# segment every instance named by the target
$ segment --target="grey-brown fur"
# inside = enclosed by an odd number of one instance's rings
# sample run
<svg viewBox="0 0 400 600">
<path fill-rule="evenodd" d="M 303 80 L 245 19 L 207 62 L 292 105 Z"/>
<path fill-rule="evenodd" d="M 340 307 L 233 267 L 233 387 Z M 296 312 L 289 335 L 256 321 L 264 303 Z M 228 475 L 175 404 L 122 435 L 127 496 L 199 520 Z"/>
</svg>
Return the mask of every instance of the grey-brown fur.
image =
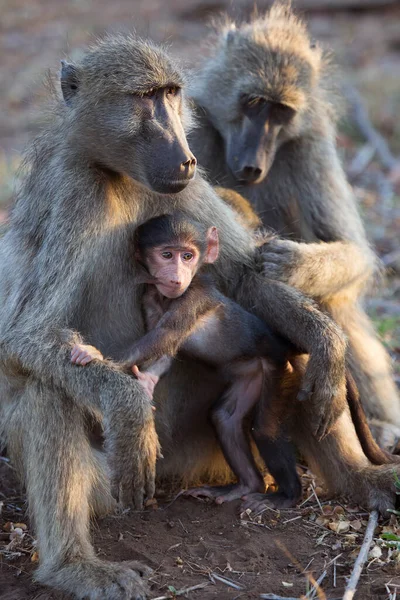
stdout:
<svg viewBox="0 0 400 600">
<path fill-rule="evenodd" d="M 11 224 L 0 245 L 0 436 L 26 483 L 28 500 L 38 539 L 40 563 L 36 579 L 80 598 L 114 600 L 141 599 L 147 596 L 137 563 L 130 566 L 99 561 L 89 540 L 89 514 L 107 512 L 114 504 L 110 491 L 124 504 L 132 503 L 141 508 L 144 496 L 153 494 L 155 464 L 160 441 L 164 457 L 157 466 L 160 477 L 179 477 L 183 480 L 220 480 L 229 475 L 207 420 L 207 396 L 211 405 L 221 393 L 221 385 L 207 368 L 184 359 L 175 365 L 157 388 L 156 435 L 150 401 L 135 380 L 122 372 L 112 359 L 119 346 L 127 346 L 143 335 L 139 291 L 134 282 L 131 239 L 135 225 L 173 208 L 185 210 L 191 218 L 219 228 L 222 252 L 214 273 L 221 290 L 261 316 L 311 355 L 304 381 L 315 385 L 312 400 L 298 404 L 294 433 L 302 451 L 317 463 L 333 492 L 344 492 L 367 507 L 383 510 L 395 504 L 392 467 L 372 467 L 362 451 L 344 403 L 344 338 L 337 326 L 299 292 L 260 273 L 269 248 L 255 249 L 252 235 L 237 222 L 231 209 L 223 203 L 199 174 L 179 193 L 162 195 L 153 191 L 149 177 L 155 186 L 169 186 L 170 153 L 156 151 L 155 143 L 168 143 L 184 156 L 189 155 L 182 124 L 188 124 L 185 100 L 168 100 L 169 119 L 164 124 L 140 113 L 147 84 L 166 102 L 162 86 L 181 83 L 175 67 L 159 48 L 131 37 L 108 38 L 90 51 L 76 67 L 78 90 L 73 89 L 74 70 L 64 68 L 65 101 L 57 101 L 52 121 L 29 150 Z M 71 346 L 80 339 L 97 347 L 110 359 L 81 368 L 70 363 Z M 341 414 L 331 433 L 317 444 L 309 429 L 318 429 L 322 408 Z M 94 450 L 89 442 L 91 427 L 104 427 L 106 454 Z"/>
<path fill-rule="evenodd" d="M 269 255 L 265 271 L 266 275 L 292 285 L 315 299 L 334 316 L 349 337 L 348 360 L 368 415 L 400 427 L 400 403 L 392 377 L 389 357 L 377 339 L 372 327 L 362 308 L 362 298 L 378 267 L 377 260 L 367 241 L 352 191 L 347 182 L 335 145 L 335 94 L 332 88 L 332 73 L 327 56 L 319 46 L 311 43 L 305 24 L 295 16 L 288 2 L 275 4 L 266 14 L 247 23 L 236 25 L 227 19 L 212 38 L 210 54 L 191 86 L 190 92 L 197 106 L 199 126 L 190 137 L 191 148 L 213 183 L 240 191 L 252 204 L 266 225 L 291 240 Z M 240 103 L 243 95 L 260 96 L 272 102 L 285 104 L 296 111 L 295 117 L 279 130 L 274 149 L 264 160 L 264 172 L 255 185 L 238 181 L 232 169 L 241 156 L 229 155 L 230 136 L 236 135 L 233 151 L 237 151 L 241 128 L 245 121 Z"/>
</svg>

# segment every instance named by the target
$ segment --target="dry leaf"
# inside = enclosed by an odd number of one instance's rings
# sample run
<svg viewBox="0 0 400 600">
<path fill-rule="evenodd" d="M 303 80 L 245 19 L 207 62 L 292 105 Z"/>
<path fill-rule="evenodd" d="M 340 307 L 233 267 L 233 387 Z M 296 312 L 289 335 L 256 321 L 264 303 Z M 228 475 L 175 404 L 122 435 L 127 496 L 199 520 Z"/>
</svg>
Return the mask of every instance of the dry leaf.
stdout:
<svg viewBox="0 0 400 600">
<path fill-rule="evenodd" d="M 358 531 L 360 531 L 362 527 L 362 524 L 360 520 L 358 519 L 356 520 L 355 520 L 350 523 L 350 527 L 355 530 Z"/>
<path fill-rule="evenodd" d="M 350 522 L 348 521 L 339 521 L 337 522 L 329 522 L 328 526 L 331 530 L 339 534 L 348 532 L 350 527 Z"/>
</svg>

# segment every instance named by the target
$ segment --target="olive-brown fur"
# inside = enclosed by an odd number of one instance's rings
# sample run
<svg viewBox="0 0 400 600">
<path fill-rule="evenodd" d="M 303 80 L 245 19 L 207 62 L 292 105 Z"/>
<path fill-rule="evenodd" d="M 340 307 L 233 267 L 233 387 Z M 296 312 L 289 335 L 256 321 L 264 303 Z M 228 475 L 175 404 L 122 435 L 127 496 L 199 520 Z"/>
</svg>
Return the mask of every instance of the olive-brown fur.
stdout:
<svg viewBox="0 0 400 600">
<path fill-rule="evenodd" d="M 188 155 L 185 132 L 190 119 L 184 96 L 177 92 L 182 82 L 178 69 L 161 49 L 131 36 L 108 37 L 87 53 L 78 65 L 63 67 L 64 99 L 57 100 L 50 123 L 29 149 L 9 229 L 0 242 L 0 437 L 25 481 L 29 506 L 37 535 L 40 561 L 36 579 L 79 598 L 114 600 L 143 599 L 147 594 L 140 565 L 107 563 L 96 556 L 89 537 L 89 516 L 112 510 L 116 500 L 141 508 L 145 496 L 152 496 L 159 438 L 164 458 L 157 465 L 158 476 L 220 481 L 230 476 L 207 419 L 209 407 L 221 394 L 221 384 L 207 367 L 186 360 L 178 361 L 157 388 L 155 414 L 143 389 L 113 361 L 119 347 L 127 347 L 143 335 L 139 290 L 132 261 L 132 234 L 138 224 L 174 208 L 186 211 L 191 218 L 219 229 L 221 242 L 220 260 L 213 267 L 219 289 L 256 314 L 310 355 L 304 367 L 304 380 L 314 391 L 311 401 L 298 403 L 293 435 L 303 453 L 318 467 L 333 492 L 345 493 L 368 508 L 386 509 L 395 505 L 392 467 L 372 466 L 361 449 L 345 403 L 344 359 L 346 343 L 340 329 L 298 290 L 263 276 L 262 269 L 270 248 L 255 247 L 253 238 L 200 175 L 188 179 L 179 193 L 159 194 L 153 186 L 174 184 L 174 180 L 156 177 L 159 171 L 165 172 L 166 152 L 157 152 L 157 143 L 170 145 Z M 80 341 L 94 345 L 109 359 L 81 367 L 71 363 L 71 348 Z M 310 432 L 318 429 L 324 415 L 339 416 L 327 436 L 319 443 Z M 103 428 L 106 453 L 92 447 L 90 431 Z M 299 380 L 290 382 L 296 394 Z"/>
<path fill-rule="evenodd" d="M 191 147 L 213 183 L 235 189 L 251 202 L 264 224 L 287 238 L 286 247 L 282 245 L 269 255 L 266 263 L 265 274 L 295 287 L 318 301 L 335 319 L 349 337 L 348 361 L 368 416 L 391 423 L 395 432 L 400 424 L 400 403 L 391 372 L 389 357 L 379 341 L 362 307 L 363 296 L 379 270 L 378 261 L 367 241 L 356 203 L 339 158 L 335 142 L 337 109 L 337 95 L 332 85 L 335 78 L 327 55 L 318 45 L 312 43 L 304 22 L 295 16 L 289 3 L 277 2 L 265 15 L 237 25 L 227 18 L 212 38 L 209 55 L 192 84 L 190 92 L 196 104 L 199 123 L 189 139 Z M 235 163 L 241 161 L 239 139 L 249 122 L 244 112 L 243 99 L 261 97 L 264 103 L 283 105 L 294 113 L 287 123 L 279 126 L 273 148 L 265 147 L 263 172 L 255 183 L 240 182 L 233 171 Z M 254 149 L 254 157 L 259 158 L 262 148 Z M 233 146 L 229 143 L 232 136 L 236 136 Z"/>
</svg>

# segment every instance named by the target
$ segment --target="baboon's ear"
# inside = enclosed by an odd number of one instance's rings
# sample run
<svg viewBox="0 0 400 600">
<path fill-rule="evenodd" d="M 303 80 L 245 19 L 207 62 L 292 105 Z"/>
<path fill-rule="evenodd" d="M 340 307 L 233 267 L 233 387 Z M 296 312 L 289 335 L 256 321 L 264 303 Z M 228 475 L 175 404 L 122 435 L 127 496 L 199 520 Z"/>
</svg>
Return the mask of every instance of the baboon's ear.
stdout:
<svg viewBox="0 0 400 600">
<path fill-rule="evenodd" d="M 207 234 L 207 247 L 203 261 L 205 263 L 213 263 L 217 260 L 219 253 L 219 237 L 217 227 L 213 226 L 208 229 Z"/>
<path fill-rule="evenodd" d="M 78 91 L 79 87 L 78 70 L 74 65 L 67 62 L 61 59 L 61 66 L 62 64 L 60 81 L 61 83 L 61 88 L 64 100 L 67 105 L 69 105 Z"/>
</svg>

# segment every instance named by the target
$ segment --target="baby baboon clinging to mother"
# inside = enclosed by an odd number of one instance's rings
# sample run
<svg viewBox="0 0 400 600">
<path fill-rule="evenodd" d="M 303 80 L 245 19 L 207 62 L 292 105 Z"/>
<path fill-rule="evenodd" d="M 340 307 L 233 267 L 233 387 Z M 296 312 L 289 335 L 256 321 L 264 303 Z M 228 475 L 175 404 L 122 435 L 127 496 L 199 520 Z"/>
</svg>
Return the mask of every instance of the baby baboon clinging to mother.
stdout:
<svg viewBox="0 0 400 600">
<path fill-rule="evenodd" d="M 199 122 L 189 139 L 191 148 L 213 183 L 237 190 L 250 201 L 265 224 L 289 239 L 269 252 L 265 265 L 266 275 L 291 285 L 317 300 L 343 328 L 349 339 L 348 360 L 368 415 L 400 427 L 400 403 L 391 373 L 389 357 L 378 340 L 361 306 L 362 297 L 377 268 L 377 260 L 367 241 L 352 192 L 339 159 L 335 141 L 335 94 L 332 90 L 332 72 L 327 58 L 318 45 L 311 43 L 305 24 L 294 15 L 288 3 L 278 2 L 263 16 L 237 26 L 227 19 L 216 33 L 209 55 L 192 84 L 190 92 L 195 102 Z"/>
<path fill-rule="evenodd" d="M 136 226 L 169 210 L 179 210 L 208 227 L 217 226 L 221 241 L 220 259 L 211 268 L 219 289 L 309 354 L 302 386 L 313 395 L 308 402 L 297 402 L 295 414 L 290 420 L 291 434 L 303 453 L 324 477 L 332 492 L 344 493 L 365 506 L 383 511 L 395 504 L 392 466 L 372 466 L 360 447 L 345 400 L 344 339 L 339 328 L 313 302 L 289 286 L 265 277 L 262 271 L 270 249 L 255 248 L 251 233 L 240 225 L 232 211 L 195 170 L 195 160 L 185 140 L 191 119 L 182 89 L 181 71 L 159 47 L 131 36 L 107 37 L 89 50 L 76 65 L 64 64 L 61 75 L 63 97 L 55 102 L 53 116 L 28 153 L 9 229 L 0 242 L 0 437 L 24 479 L 29 505 L 37 535 L 40 561 L 36 579 L 79 598 L 121 600 L 146 598 L 146 589 L 138 563 L 109 563 L 98 559 L 89 540 L 89 514 L 104 512 L 114 507 L 111 492 L 122 504 L 142 507 L 144 497 L 153 495 L 156 462 L 160 440 L 164 458 L 156 465 L 159 476 L 222 482 L 229 473 L 208 422 L 208 410 L 221 394 L 222 386 L 211 369 L 185 358 L 176 362 L 155 389 L 156 412 L 143 388 L 114 362 L 120 352 L 144 335 L 140 305 L 140 286 L 135 284 L 131 240 Z M 71 348 L 80 341 L 94 345 L 111 360 L 94 362 L 83 369 L 71 364 Z M 105 443 L 104 453 L 91 446 L 91 429 L 103 428 Z M 335 424 L 319 443 L 313 435 L 323 422 L 333 422 L 338 414 Z M 299 383 L 293 382 L 295 395 L 299 390 Z"/>
<path fill-rule="evenodd" d="M 284 435 L 284 415 L 288 410 L 278 388 L 286 370 L 291 368 L 287 362 L 295 349 L 269 329 L 265 323 L 219 292 L 204 265 L 216 263 L 219 252 L 218 230 L 195 221 L 184 214 L 176 213 L 153 218 L 139 226 L 135 233 L 135 255 L 144 271 L 138 276 L 147 284 L 141 302 L 147 332 L 140 340 L 120 353 L 119 357 L 134 373 L 152 399 L 155 386 L 160 378 L 171 368 L 172 359 L 178 352 L 218 369 L 218 377 L 226 385 L 222 395 L 210 409 L 211 419 L 226 460 L 238 480 L 237 484 L 189 490 L 189 494 L 211 496 L 221 503 L 265 490 L 265 485 L 253 458 L 244 421 L 253 411 L 252 433 L 271 475 L 276 476 L 279 491 L 263 496 L 264 500 L 280 507 L 295 505 L 301 494 L 301 484 L 296 471 L 295 456 L 292 445 Z M 103 359 L 102 354 L 92 346 L 78 343 L 72 348 L 71 359 L 74 364 L 85 366 L 95 359 Z M 269 412 L 275 422 L 266 428 Z M 268 436 L 268 430 L 274 430 L 274 436 Z"/>
<path fill-rule="evenodd" d="M 153 218 L 136 228 L 134 254 L 141 268 L 135 279 L 147 284 L 141 300 L 146 331 L 145 335 L 131 346 L 122 350 L 118 358 L 133 372 L 152 400 L 158 380 L 170 370 L 173 358 L 178 352 L 218 369 L 218 377 L 226 384 L 223 393 L 210 410 L 212 422 L 225 457 L 239 483 L 223 486 L 204 486 L 189 490 L 186 495 L 213 497 L 218 504 L 243 497 L 255 508 L 260 502 L 282 508 L 296 505 L 301 493 L 301 485 L 297 473 L 293 448 L 285 432 L 292 408 L 289 388 L 278 384 L 291 376 L 295 357 L 300 353 L 294 347 L 272 332 L 265 323 L 219 292 L 204 265 L 216 263 L 219 252 L 218 230 L 214 227 L 207 227 L 182 213 L 174 212 Z M 373 464 L 388 464 L 399 460 L 379 448 L 371 436 L 352 376 L 347 372 L 348 404 L 357 433 L 364 451 Z M 264 494 L 265 486 L 252 455 L 245 418 L 251 417 L 251 432 L 268 469 L 278 485 L 278 492 Z M 72 348 L 71 359 L 74 364 L 85 366 L 93 360 L 104 360 L 101 352 L 93 346 L 79 343 Z M 264 247 L 273 237 L 264 235 Z"/>
</svg>

